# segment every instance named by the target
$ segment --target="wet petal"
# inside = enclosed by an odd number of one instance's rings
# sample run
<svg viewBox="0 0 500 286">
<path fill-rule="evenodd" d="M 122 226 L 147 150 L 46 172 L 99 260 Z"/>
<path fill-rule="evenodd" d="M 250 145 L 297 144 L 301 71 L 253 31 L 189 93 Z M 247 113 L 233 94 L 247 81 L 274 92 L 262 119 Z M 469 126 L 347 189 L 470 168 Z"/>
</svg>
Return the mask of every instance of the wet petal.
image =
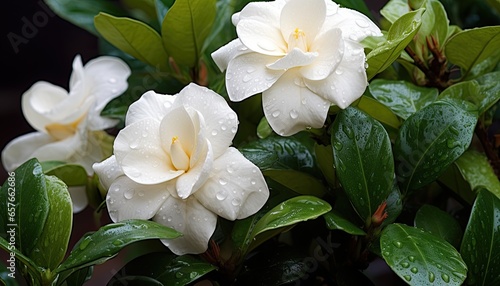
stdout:
<svg viewBox="0 0 500 286">
<path fill-rule="evenodd" d="M 145 185 L 136 183 L 126 176 L 120 176 L 113 182 L 108 191 L 106 199 L 107 208 L 111 219 L 115 222 L 117 222 L 129 219 L 150 219 L 155 215 L 162 205 L 170 196 L 169 192 L 167 188 L 167 184 Z"/>
<path fill-rule="evenodd" d="M 323 126 L 330 105 L 328 101 L 317 95 L 305 86 L 301 75 L 295 70 L 291 70 L 286 73 L 269 89 L 263 93 L 262 97 L 265 116 L 273 130 L 277 133 L 283 136 L 289 136 L 303 130 L 308 127 L 319 128 Z"/>
<path fill-rule="evenodd" d="M 162 147 L 162 143 L 160 139 L 160 125 L 158 121 L 154 119 L 146 119 L 127 126 L 121 130 L 114 142 L 114 152 L 117 162 L 121 167 L 123 172 L 131 179 L 136 182 L 142 184 L 156 184 L 168 181 L 179 176 L 185 172 L 182 170 L 178 171 L 173 167 L 169 156 Z"/>
<path fill-rule="evenodd" d="M 156 119 L 159 123 L 163 118 L 169 111 L 176 97 L 176 95 L 173 96 L 169 95 L 158 94 L 153 91 L 147 91 L 138 100 L 130 105 L 126 116 L 126 120 L 125 124 L 129 125 L 147 118 L 151 118 Z"/>
<path fill-rule="evenodd" d="M 159 223 L 172 228 L 182 233 L 184 236 L 171 240 L 161 240 L 171 251 L 177 255 L 192 254 L 197 254 L 205 252 L 208 247 L 208 242 L 215 229 L 217 221 L 217 216 L 199 203 L 197 199 L 191 197 L 186 200 L 175 199 L 174 197 L 169 196 L 158 211 L 153 220 Z"/>
<path fill-rule="evenodd" d="M 78 213 L 82 211 L 87 207 L 88 203 L 88 199 L 86 193 L 86 186 L 69 186 L 68 189 L 71 199 L 73 206 L 73 213 Z"/>
<path fill-rule="evenodd" d="M 269 196 L 269 190 L 261 172 L 254 164 L 248 161 L 237 149 L 230 147 L 222 156 L 215 160 L 213 170 L 211 176 L 198 192 L 195 193 L 195 197 L 208 209 L 227 219 L 232 220 L 245 218 L 257 212 L 265 203 Z"/>
<path fill-rule="evenodd" d="M 30 159 L 34 157 L 34 152 L 41 147 L 55 142 L 55 140 L 50 136 L 46 134 L 38 132 L 34 132 L 32 133 L 26 134 L 16 138 L 7 144 L 2 151 L 2 163 L 6 171 L 13 171 L 23 163 Z"/>
<path fill-rule="evenodd" d="M 226 88 L 231 101 L 239 102 L 253 95 L 261 92 L 267 89 L 278 80 L 278 78 L 286 71 L 282 70 L 272 70 L 266 67 L 268 65 L 278 60 L 280 58 L 273 56 L 268 56 L 256 53 L 248 53 L 237 57 L 230 62 L 226 74 Z"/>
<path fill-rule="evenodd" d="M 243 43 L 238 39 L 236 39 L 223 46 L 211 54 L 214 61 L 221 71 L 225 71 L 227 69 L 229 62 L 238 56 L 244 54 L 253 52 L 243 45 Z"/>
<path fill-rule="evenodd" d="M 325 0 L 310 0 L 306 1 L 300 0 L 289 0 L 282 10 L 280 17 L 280 26 L 282 35 L 284 39 L 288 39 L 291 34 L 293 34 L 296 29 L 300 29 L 305 35 L 309 47 L 312 44 L 317 34 L 325 21 L 326 9 Z"/>
<path fill-rule="evenodd" d="M 382 36 L 380 29 L 366 16 L 361 13 L 357 11 L 346 8 L 338 8 L 337 13 L 332 14 L 327 16 L 322 32 L 325 32 L 333 27 L 341 29 L 344 40 L 348 40 L 352 41 L 359 42 L 368 36 Z"/>
<path fill-rule="evenodd" d="M 198 190 L 212 174 L 213 170 L 213 153 L 211 148 L 211 144 L 209 142 L 203 146 L 205 146 L 199 159 L 197 163 L 184 174 L 177 179 L 176 184 L 176 191 L 179 198 L 185 199 Z"/>
<path fill-rule="evenodd" d="M 285 70 L 296 67 L 306 66 L 311 64 L 317 58 L 318 54 L 316 53 L 303 52 L 300 48 L 295 48 L 289 52 L 286 56 L 281 58 L 275 62 L 266 66 L 272 70 Z"/>
<path fill-rule="evenodd" d="M 240 20 L 236 28 L 239 38 L 244 45 L 251 50 L 260 54 L 272 56 L 284 56 L 287 50 L 287 45 L 278 27 L 273 26 L 271 23 L 261 21 L 261 20 L 249 18 L 242 18 L 240 13 Z"/>
<path fill-rule="evenodd" d="M 93 168 L 99 178 L 100 182 L 105 189 L 109 189 L 112 183 L 119 177 L 124 175 L 121 169 L 116 160 L 115 156 L 113 155 L 101 162 L 93 164 Z"/>
</svg>

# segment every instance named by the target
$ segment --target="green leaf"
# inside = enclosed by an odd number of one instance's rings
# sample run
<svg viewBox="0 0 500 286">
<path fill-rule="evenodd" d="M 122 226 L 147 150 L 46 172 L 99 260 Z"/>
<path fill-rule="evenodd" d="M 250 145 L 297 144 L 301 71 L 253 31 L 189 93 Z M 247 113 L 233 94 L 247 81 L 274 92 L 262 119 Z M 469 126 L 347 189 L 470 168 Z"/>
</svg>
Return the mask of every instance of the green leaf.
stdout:
<svg viewBox="0 0 500 286">
<path fill-rule="evenodd" d="M 381 236 L 380 243 L 383 257 L 392 270 L 407 283 L 410 285 L 462 285 L 466 277 L 467 271 L 467 267 L 459 253 L 454 247 L 444 240 L 420 229 L 401 224 L 391 224 L 384 229 Z"/>
<path fill-rule="evenodd" d="M 255 225 L 250 236 L 252 238 L 264 232 L 271 230 L 293 225 L 303 221 L 314 219 L 322 215 L 331 210 L 331 206 L 327 202 L 312 196 L 299 196 L 287 200 L 278 205 L 265 214 Z"/>
<path fill-rule="evenodd" d="M 248 259 L 243 266 L 243 270 L 238 276 L 234 285 L 240 286 L 269 285 L 283 285 L 297 280 L 305 276 L 309 268 L 306 262 L 306 257 L 295 248 L 287 246 L 280 246 L 269 250 L 260 252 Z"/>
<path fill-rule="evenodd" d="M 445 46 L 445 55 L 449 61 L 463 69 L 463 77 L 466 77 L 470 70 L 476 65 L 481 63 L 490 57 L 497 59 L 500 59 L 500 51 L 498 48 L 500 45 L 500 26 L 492 26 L 490 27 L 484 27 L 465 30 L 456 34 L 448 40 Z"/>
<path fill-rule="evenodd" d="M 7 230 L 11 230 L 13 226 L 16 229 L 16 247 L 24 254 L 30 254 L 37 243 L 42 233 L 49 211 L 49 203 L 47 194 L 45 178 L 40 163 L 35 159 L 30 159 L 15 170 L 15 177 L 10 172 L 8 178 L 2 187 L 0 194 L 0 212 L 0 233 L 3 238 L 7 237 Z"/>
<path fill-rule="evenodd" d="M 257 127 L 257 136 L 262 139 L 266 138 L 273 133 L 273 131 L 266 118 L 267 117 L 262 117 Z"/>
<path fill-rule="evenodd" d="M 386 200 L 393 188 L 394 166 L 390 139 L 384 127 L 377 121 L 355 108 L 349 107 L 338 114 L 332 126 L 331 133 L 331 141 L 333 146 L 334 158 L 338 178 L 341 184 L 359 216 L 369 225 L 371 221 L 371 216 L 382 202 Z"/>
<path fill-rule="evenodd" d="M 58 273 L 70 269 L 77 270 L 92 265 L 102 263 L 116 255 L 124 247 L 134 242 L 149 239 L 172 239 L 181 236 L 179 232 L 152 221 L 140 220 L 128 220 L 117 223 L 108 224 L 102 227 L 94 233 L 84 235 L 77 243 L 67 259 L 54 271 Z"/>
<path fill-rule="evenodd" d="M 4 238 L 0 237 L 0 248 L 6 251 L 9 255 L 8 260 L 10 259 L 11 253 L 14 254 L 15 260 L 16 263 L 21 262 L 20 265 L 26 266 L 28 272 L 33 279 L 41 285 L 42 278 L 41 269 L 29 258 L 22 253 L 17 248 L 12 245 Z M 10 242 L 10 235 L 15 235 L 15 228 L 9 229 L 12 230 L 9 234 L 8 238 Z M 17 274 L 17 265 L 13 265 L 14 269 Z M 9 267 L 11 267 L 10 262 L 8 261 L 6 262 L 9 263 Z"/>
<path fill-rule="evenodd" d="M 88 266 L 90 267 L 82 268 L 71 275 L 64 281 L 62 281 L 58 280 L 58 285 L 63 285 L 62 283 L 66 282 L 66 285 L 70 286 L 71 285 L 82 285 L 92 277 L 94 266 Z M 64 272 L 63 274 L 60 275 L 64 275 Z"/>
<path fill-rule="evenodd" d="M 482 114 L 494 105 L 500 98 L 500 81 L 498 80 L 500 77 L 500 72 L 493 72 L 480 76 L 473 80 L 461 82 L 453 85 L 449 87 L 441 93 L 440 98 L 452 98 L 469 101 L 476 106 L 480 115 Z"/>
<path fill-rule="evenodd" d="M 333 150 L 331 145 L 324 146 L 326 145 L 315 144 L 315 153 L 317 160 L 317 164 L 326 180 L 331 187 L 335 187 L 337 182 L 336 181 L 336 176 L 334 167 Z"/>
<path fill-rule="evenodd" d="M 324 196 L 327 191 L 326 187 L 316 178 L 306 173 L 301 172 L 293 170 L 266 170 L 262 172 L 266 176 L 271 178 L 277 182 L 294 191 L 300 194 L 308 195 L 312 195 L 320 197 Z"/>
<path fill-rule="evenodd" d="M 176 0 L 155 0 L 155 6 L 158 20 L 160 25 L 161 25 L 163 21 L 166 14 L 175 1 Z"/>
<path fill-rule="evenodd" d="M 94 17 L 101 12 L 119 16 L 123 16 L 126 15 L 126 11 L 122 9 L 118 3 L 112 1 L 92 0 L 81 1 L 65 0 L 43 0 L 57 15 L 81 28 L 82 28 L 95 35 L 99 35 L 94 25 Z"/>
<path fill-rule="evenodd" d="M 200 59 L 204 43 L 210 32 L 216 16 L 216 0 L 177 0 L 167 13 L 162 24 L 162 37 L 164 46 L 169 55 L 173 57 L 178 64 L 185 65 L 191 67 L 195 67 Z"/>
<path fill-rule="evenodd" d="M 408 13 L 402 16 L 391 25 L 387 35 L 387 41 L 383 44 L 372 50 L 367 56 L 367 61 L 368 65 L 367 72 L 367 76 L 369 80 L 379 73 L 383 71 L 391 65 L 401 54 L 401 53 L 412 40 L 416 34 L 422 23 L 422 18 L 423 9 L 419 9 Z"/>
<path fill-rule="evenodd" d="M 161 36 L 154 29 L 142 22 L 130 18 L 122 17 L 117 17 L 101 12 L 95 18 L 95 24 L 96 28 L 105 39 L 118 48 L 141 61 L 161 70 L 165 70 L 168 64 L 168 56 L 163 47 Z"/>
<path fill-rule="evenodd" d="M 55 269 L 61 262 L 65 256 L 67 249 L 72 229 L 73 213 L 71 197 L 64 182 L 53 176 L 45 176 L 49 205 L 49 212 L 42 232 L 33 250 L 29 256 L 36 264 L 47 269 Z"/>
<path fill-rule="evenodd" d="M 480 190 L 473 207 L 462 242 L 460 250 L 464 260 L 469 267 L 467 282 L 471 285 L 498 285 L 500 281 L 500 246 L 500 199 L 489 192 L 485 190 Z"/>
<path fill-rule="evenodd" d="M 8 275 L 12 275 L 13 270 L 15 269 L 15 264 L 14 266 L 10 266 L 10 262 L 6 262 L 9 266 L 9 270 L 5 264 L 4 263 L 0 263 L 0 282 L 2 282 L 2 285 L 9 286 L 17 286 L 19 285 L 17 281 L 17 280 L 10 276 Z M 10 267 L 14 267 L 12 268 L 10 268 Z M 7 258 L 8 259 L 11 257 Z"/>
<path fill-rule="evenodd" d="M 358 109 L 362 110 L 364 112 L 380 122 L 395 129 L 398 129 L 401 123 L 395 114 L 387 106 L 376 100 L 367 96 L 362 96 L 356 105 Z"/>
<path fill-rule="evenodd" d="M 451 215 L 444 211 L 436 207 L 429 205 L 423 205 L 417 212 L 415 216 L 414 223 L 415 227 L 421 228 L 447 241 L 455 247 L 459 246 L 462 236 L 463 232 L 459 223 Z"/>
<path fill-rule="evenodd" d="M 354 235 L 366 235 L 366 233 L 360 228 L 350 221 L 345 218 L 340 214 L 334 210 L 333 210 L 323 215 L 325 219 L 328 229 L 333 230 L 341 230 L 347 233 Z"/>
<path fill-rule="evenodd" d="M 134 277 L 149 277 L 159 282 L 159 285 L 169 285 L 176 286 L 187 285 L 208 273 L 216 269 L 216 267 L 211 264 L 191 255 L 176 256 L 165 252 L 154 252 L 136 258 L 125 265 L 115 276 L 113 280 L 123 279 L 128 277 L 130 279 Z M 123 285 L 121 284 L 117 283 L 111 285 Z M 143 284 L 135 284 L 139 285 Z"/>
<path fill-rule="evenodd" d="M 367 16 L 373 20 L 373 16 L 366 4 L 365 1 L 351 0 L 336 0 L 335 2 L 343 7 L 351 9 L 358 11 Z"/>
<path fill-rule="evenodd" d="M 472 138 L 477 119 L 476 114 L 462 109 L 457 103 L 445 101 L 438 101 L 429 105 L 412 115 L 404 122 L 402 126 L 394 147 L 396 160 L 400 162 L 396 170 L 399 182 L 405 195 L 409 190 L 414 190 L 423 187 L 438 178 L 469 146 Z"/>
<path fill-rule="evenodd" d="M 380 14 L 391 23 L 393 23 L 397 20 L 402 16 L 410 12 L 410 7 L 407 0 L 389 0 L 380 11 Z"/>
<path fill-rule="evenodd" d="M 240 152 L 247 158 L 263 170 L 270 169 L 291 169 L 307 173 L 314 176 L 320 173 L 317 167 L 314 149 L 315 141 L 311 139 L 307 133 L 299 133 L 293 136 L 284 137 L 272 135 L 264 139 L 254 141 L 239 148 Z"/>
<path fill-rule="evenodd" d="M 55 176 L 62 180 L 67 186 L 79 186 L 87 184 L 88 176 L 86 170 L 80 165 L 72 164 L 68 164 L 64 162 L 54 161 L 49 161 L 45 162 L 41 162 L 42 168 L 46 175 Z"/>
<path fill-rule="evenodd" d="M 446 11 L 443 5 L 440 1 L 436 0 L 432 0 L 427 3 L 426 8 L 429 9 L 429 3 L 434 14 L 435 22 L 430 34 L 436 38 L 439 45 L 438 49 L 443 50 L 446 41 L 448 37 L 449 22 Z"/>
<path fill-rule="evenodd" d="M 430 88 L 417 86 L 407 81 L 397 81 L 381 79 L 376 79 L 371 82 L 369 86 L 369 90 L 373 97 L 389 108 L 401 118 L 406 119 L 413 114 L 424 107 L 435 101 L 438 96 L 439 92 L 436 88 Z"/>
</svg>

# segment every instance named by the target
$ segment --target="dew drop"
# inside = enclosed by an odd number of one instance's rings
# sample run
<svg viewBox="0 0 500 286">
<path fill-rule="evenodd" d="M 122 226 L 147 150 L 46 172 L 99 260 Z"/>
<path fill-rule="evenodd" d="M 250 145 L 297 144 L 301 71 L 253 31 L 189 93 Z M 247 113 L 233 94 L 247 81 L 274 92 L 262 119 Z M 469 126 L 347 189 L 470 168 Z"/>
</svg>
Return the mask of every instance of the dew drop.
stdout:
<svg viewBox="0 0 500 286">
<path fill-rule="evenodd" d="M 460 133 L 459 131 L 456 127 L 452 126 L 448 129 L 452 132 L 452 133 L 458 136 Z"/>
<path fill-rule="evenodd" d="M 252 76 L 247 74 L 247 75 L 244 76 L 242 80 L 242 81 L 246 83 L 252 80 Z"/>
<path fill-rule="evenodd" d="M 362 28 L 366 28 L 369 27 L 369 23 L 366 21 L 362 19 L 358 19 L 355 21 L 358 26 Z"/>
<path fill-rule="evenodd" d="M 348 138 L 352 139 L 354 138 L 354 134 L 352 129 L 349 127 L 345 125 L 344 125 L 342 129 L 343 129 L 344 133 L 346 134 Z"/>
<path fill-rule="evenodd" d="M 395 247 L 396 246 L 398 248 L 402 248 L 402 243 L 398 241 L 394 241 L 393 243 Z"/>
<path fill-rule="evenodd" d="M 343 146 L 343 144 L 341 142 L 337 141 L 336 142 L 335 140 L 334 145 L 335 150 L 340 151 L 342 150 Z"/>
<path fill-rule="evenodd" d="M 124 197 L 127 199 L 132 199 L 135 193 L 134 190 L 128 189 L 124 192 Z"/>
<path fill-rule="evenodd" d="M 226 191 L 224 190 L 220 191 L 216 194 L 216 199 L 220 201 L 222 201 L 226 199 L 228 195 Z"/>
<path fill-rule="evenodd" d="M 429 282 L 432 283 L 435 281 L 435 274 L 433 272 L 429 272 L 429 276 L 428 279 L 429 277 Z"/>
<path fill-rule="evenodd" d="M 226 129 L 227 131 L 227 126 L 225 125 L 221 125 L 221 130 L 225 131 Z"/>
<path fill-rule="evenodd" d="M 278 110 L 276 110 L 272 112 L 272 116 L 275 118 L 279 116 L 280 115 L 280 111 Z"/>
<path fill-rule="evenodd" d="M 225 184 L 226 186 L 227 182 L 225 179 L 221 178 L 220 180 L 219 178 L 219 184 L 224 186 Z"/>
<path fill-rule="evenodd" d="M 232 127 L 231 130 L 231 131 L 234 135 L 237 131 L 237 127 Z"/>
<path fill-rule="evenodd" d="M 448 139 L 447 142 L 447 147 L 451 149 L 456 148 L 454 147 L 458 147 L 460 146 L 460 142 L 456 140 L 450 139 Z"/>
<path fill-rule="evenodd" d="M 116 89 L 112 89 L 111 92 L 111 93 L 115 94 L 118 93 L 118 90 Z"/>
<path fill-rule="evenodd" d="M 416 267 L 412 267 L 410 270 L 411 272 L 415 274 L 418 273 L 418 269 Z"/>
<path fill-rule="evenodd" d="M 407 275 L 403 276 L 404 279 L 409 282 L 410 280 L 411 282 L 411 276 Z"/>
<path fill-rule="evenodd" d="M 138 148 L 139 144 L 138 145 L 138 140 L 136 140 L 132 141 L 129 145 L 130 149 L 133 149 L 134 150 Z"/>
<path fill-rule="evenodd" d="M 407 262 L 401 262 L 400 265 L 404 268 L 408 268 L 409 267 L 409 263 Z"/>
<path fill-rule="evenodd" d="M 304 106 L 307 102 L 307 101 L 304 97 L 301 101 L 301 102 Z"/>
<path fill-rule="evenodd" d="M 180 272 L 176 272 L 175 276 L 177 276 L 175 277 L 179 279 L 182 278 L 184 275 L 184 273 Z"/>
<path fill-rule="evenodd" d="M 410 262 L 414 262 L 415 261 L 415 257 L 413 256 L 409 256 L 408 258 Z"/>
<path fill-rule="evenodd" d="M 339 75 L 343 74 L 343 71 L 340 67 L 336 69 L 335 72 L 338 76 Z"/>
<path fill-rule="evenodd" d="M 144 196 L 144 192 L 143 191 L 139 191 L 138 194 L 141 198 L 142 197 Z"/>
<path fill-rule="evenodd" d="M 108 82 L 113 84 L 117 82 L 118 81 L 114 78 L 110 78 L 109 77 Z"/>
<path fill-rule="evenodd" d="M 112 244 L 116 246 L 118 246 L 122 245 L 123 241 L 119 239 L 117 239 L 113 241 Z"/>
<path fill-rule="evenodd" d="M 251 180 L 251 184 L 254 185 L 257 183 L 253 180 Z"/>
<path fill-rule="evenodd" d="M 294 109 L 292 109 L 289 114 L 292 119 L 296 119 L 298 116 L 298 112 Z"/>
<path fill-rule="evenodd" d="M 369 66 L 369 65 L 366 61 L 364 65 L 364 66 L 366 70 Z"/>
<path fill-rule="evenodd" d="M 215 128 L 214 130 L 212 130 L 211 134 L 213 135 L 211 136 L 215 136 L 219 133 L 218 132 Z"/>
<path fill-rule="evenodd" d="M 237 198 L 234 198 L 231 202 L 233 206 L 236 206 L 234 207 L 241 205 L 241 199 Z"/>
<path fill-rule="evenodd" d="M 441 276 L 441 278 L 442 278 L 444 282 L 449 283 L 450 279 L 450 277 L 446 274 L 443 273 Z"/>
</svg>

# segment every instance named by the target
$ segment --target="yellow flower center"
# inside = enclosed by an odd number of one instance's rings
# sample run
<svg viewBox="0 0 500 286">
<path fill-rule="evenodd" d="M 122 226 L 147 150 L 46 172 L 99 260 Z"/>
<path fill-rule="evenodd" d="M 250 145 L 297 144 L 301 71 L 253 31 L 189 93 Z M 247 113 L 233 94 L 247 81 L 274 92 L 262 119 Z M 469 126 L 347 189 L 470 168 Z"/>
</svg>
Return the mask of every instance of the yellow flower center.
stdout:
<svg viewBox="0 0 500 286">
<path fill-rule="evenodd" d="M 178 137 L 179 136 L 173 136 L 172 139 L 172 143 L 170 149 L 170 154 L 172 163 L 174 167 L 178 170 L 182 170 L 186 171 L 189 169 L 189 165 L 190 159 L 188 155 L 183 148 L 183 147 Z"/>
<path fill-rule="evenodd" d="M 62 140 L 74 135 L 75 134 L 79 124 L 83 120 L 84 116 L 83 116 L 71 123 L 67 124 L 53 123 L 46 126 L 45 127 L 45 128 L 50 135 L 58 140 Z"/>
<path fill-rule="evenodd" d="M 304 52 L 308 52 L 307 40 L 305 32 L 301 29 L 300 28 L 296 28 L 293 33 L 290 34 L 288 44 L 288 52 L 289 52 L 295 48 L 299 48 L 300 49 Z"/>
</svg>

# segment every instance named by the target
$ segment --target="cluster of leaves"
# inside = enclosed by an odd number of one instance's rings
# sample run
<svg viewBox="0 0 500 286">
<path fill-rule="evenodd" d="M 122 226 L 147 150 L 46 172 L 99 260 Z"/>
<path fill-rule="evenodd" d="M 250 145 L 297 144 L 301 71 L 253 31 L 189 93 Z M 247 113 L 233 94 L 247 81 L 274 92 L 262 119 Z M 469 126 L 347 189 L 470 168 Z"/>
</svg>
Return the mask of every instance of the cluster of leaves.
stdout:
<svg viewBox="0 0 500 286">
<path fill-rule="evenodd" d="M 447 11 L 438 0 L 391 0 L 381 9 L 383 37 L 370 37 L 363 42 L 367 56 L 369 86 L 361 99 L 344 111 L 332 106 L 324 127 L 305 131 L 290 137 L 279 137 L 273 133 L 262 114 L 260 97 L 256 96 L 239 103 L 230 103 L 239 115 L 240 128 L 233 144 L 264 173 L 272 196 L 258 213 L 246 219 L 233 222 L 220 220 L 207 252 L 199 256 L 175 256 L 167 250 L 141 246 L 133 259 L 110 281 L 108 285 L 186 285 L 204 278 L 216 285 L 276 285 L 321 282 L 336 285 L 374 285 L 363 273 L 375 260 L 383 260 L 402 281 L 411 285 L 495 285 L 500 283 L 500 219 L 499 144 L 493 141 L 499 119 L 500 79 L 500 26 L 486 26 L 464 30 L 456 25 L 450 25 L 448 18 L 455 19 L 460 11 Z M 102 114 L 122 120 L 129 105 L 148 89 L 173 94 L 190 82 L 198 82 L 225 96 L 224 79 L 210 58 L 210 53 L 237 36 L 229 18 L 250 0 L 154 0 L 111 2 L 99 0 L 87 1 L 45 0 L 58 15 L 100 37 L 103 53 L 123 57 L 133 69 L 127 93 L 109 104 Z M 64 261 L 72 225 L 70 200 L 65 185 L 56 176 L 70 186 L 88 184 L 94 206 L 101 204 L 103 196 L 97 192 L 94 179 L 87 179 L 81 167 L 31 160 L 15 171 L 17 224 L 16 255 L 20 269 L 33 285 L 81 285 L 90 278 L 93 266 L 114 257 L 123 247 L 145 239 L 172 239 L 182 234 L 148 221 L 129 221 L 107 225 L 82 237 Z M 6 205 L 0 205 L 0 236 L 0 247 L 9 252 Z M 363 2 L 343 0 L 336 3 L 362 12 L 375 19 Z M 3 187 L 0 200 L 7 201 L 7 181 Z"/>
</svg>

